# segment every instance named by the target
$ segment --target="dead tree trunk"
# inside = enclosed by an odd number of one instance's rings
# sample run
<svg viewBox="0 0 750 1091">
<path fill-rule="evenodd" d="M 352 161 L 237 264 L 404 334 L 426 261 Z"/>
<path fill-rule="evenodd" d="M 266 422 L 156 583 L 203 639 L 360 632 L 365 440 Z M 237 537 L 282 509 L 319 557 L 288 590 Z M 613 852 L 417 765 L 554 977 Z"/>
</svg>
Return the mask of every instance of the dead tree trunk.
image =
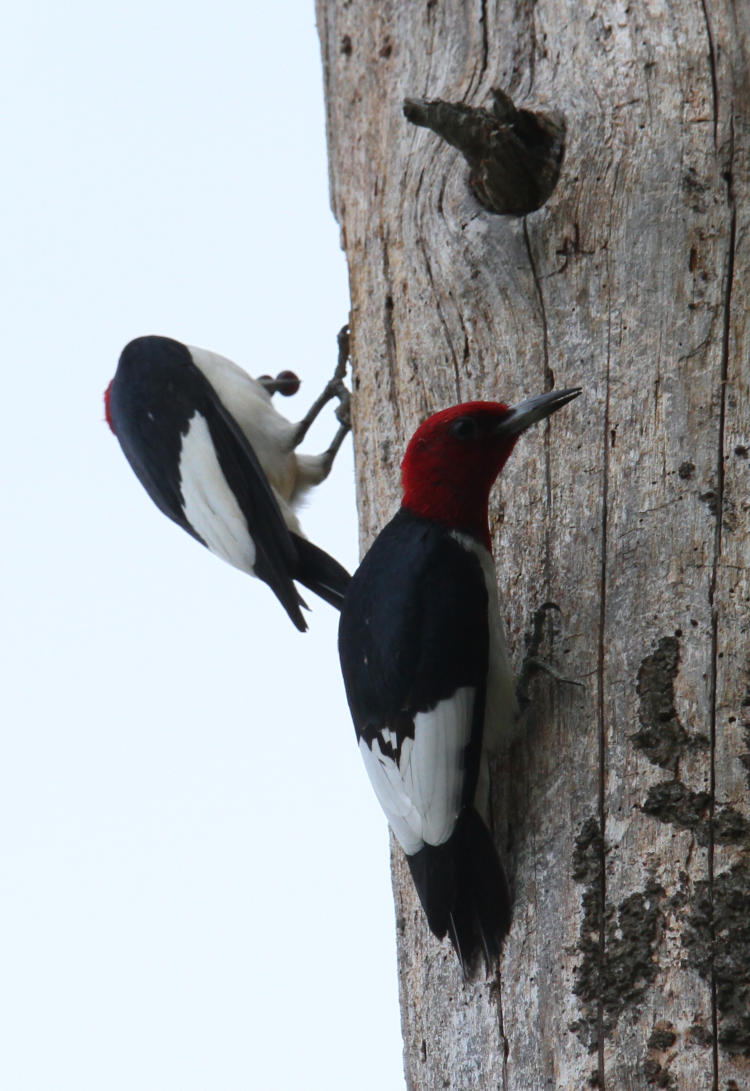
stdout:
<svg viewBox="0 0 750 1091">
<path fill-rule="evenodd" d="M 750 1088 L 750 638 L 750 374 L 748 333 L 750 88 L 750 6 L 737 0 L 597 0 L 428 0 L 363 4 L 345 0 L 317 0 L 327 96 L 332 199 L 350 269 L 355 390 L 354 420 L 362 543 L 365 547 L 399 504 L 399 461 L 408 437 L 426 414 L 462 399 L 512 400 L 556 386 L 583 385 L 584 397 L 520 443 L 493 498 L 495 550 L 511 648 L 519 665 L 537 608 L 546 602 L 543 652 L 564 675 L 585 681 L 584 690 L 536 678 L 524 735 L 494 780 L 498 838 L 510 863 L 515 891 L 514 925 L 495 981 L 463 986 L 452 951 L 429 935 L 398 848 L 393 860 L 407 1082 L 412 1089 L 716 1088 Z M 496 86 L 520 104 L 563 113 L 568 132 L 558 187 L 543 208 L 524 217 L 492 215 L 475 200 L 460 153 L 401 113 L 407 95 L 487 107 Z"/>
</svg>

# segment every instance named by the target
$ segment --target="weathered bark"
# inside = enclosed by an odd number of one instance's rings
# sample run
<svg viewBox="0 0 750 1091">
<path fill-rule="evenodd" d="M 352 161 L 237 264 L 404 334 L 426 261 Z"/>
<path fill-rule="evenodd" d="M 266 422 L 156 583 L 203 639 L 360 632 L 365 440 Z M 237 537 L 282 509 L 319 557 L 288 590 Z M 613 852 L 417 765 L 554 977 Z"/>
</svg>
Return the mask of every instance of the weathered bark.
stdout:
<svg viewBox="0 0 750 1091">
<path fill-rule="evenodd" d="M 462 985 L 455 956 L 428 933 L 398 847 L 393 858 L 407 1083 L 410 1088 L 725 1088 L 750 1086 L 750 756 L 749 568 L 750 516 L 750 367 L 748 360 L 750 6 L 730 1 L 513 0 L 354 3 L 350 0 L 317 0 L 327 96 L 332 198 L 350 268 L 358 495 L 363 549 L 398 505 L 400 456 L 414 427 L 430 412 L 462 399 L 514 399 L 555 386 L 581 384 L 584 396 L 520 442 L 491 501 L 496 557 L 511 646 L 519 665 L 535 611 L 547 600 L 544 652 L 565 675 L 585 681 L 585 690 L 537 678 L 523 736 L 494 779 L 497 831 L 515 882 L 514 925 L 495 981 Z M 509 91 L 517 105 L 564 114 L 568 142 L 559 183 L 545 207 L 523 219 L 491 215 L 476 202 L 467 185 L 468 167 L 452 147 L 403 119 L 402 100 L 410 96 L 490 107 L 493 86 Z"/>
</svg>

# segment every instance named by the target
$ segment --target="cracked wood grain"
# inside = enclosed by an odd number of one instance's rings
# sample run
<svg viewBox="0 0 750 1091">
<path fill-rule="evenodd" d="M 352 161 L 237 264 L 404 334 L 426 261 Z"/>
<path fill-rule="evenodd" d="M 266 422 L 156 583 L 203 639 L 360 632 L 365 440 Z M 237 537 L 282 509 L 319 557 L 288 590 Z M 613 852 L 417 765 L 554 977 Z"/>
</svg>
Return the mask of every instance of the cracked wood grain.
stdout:
<svg viewBox="0 0 750 1091">
<path fill-rule="evenodd" d="M 606 956 L 605 908 L 607 904 L 607 878 L 605 836 L 607 825 L 606 777 L 607 773 L 606 691 L 607 633 L 608 533 L 610 434 L 610 397 L 611 393 L 610 370 L 611 308 L 608 308 L 607 358 L 606 363 L 601 449 L 602 454 L 599 583 L 599 609 L 596 672 L 597 684 L 597 741 L 598 787 L 597 809 L 599 828 L 599 861 L 598 892 L 600 907 L 598 946 L 597 954 L 599 974 L 603 979 Z M 600 1091 L 605 1091 L 606 1087 L 604 998 L 599 994 L 596 1015 L 597 1081 Z"/>
<path fill-rule="evenodd" d="M 354 4 L 347 0 L 317 0 L 326 89 L 332 199 L 350 269 L 357 487 L 363 550 L 399 503 L 399 459 L 418 421 L 458 398 L 512 399 L 557 385 L 584 385 L 576 410 L 521 440 L 492 499 L 491 523 L 510 646 L 519 665 L 536 610 L 550 600 L 542 652 L 563 674 L 586 682 L 585 691 L 536 675 L 521 737 L 492 773 L 493 820 L 515 889 L 514 925 L 495 980 L 464 986 L 450 952 L 427 932 L 399 849 L 392 852 L 405 1065 L 409 1089 L 476 1088 L 726 1088 L 750 1086 L 749 963 L 734 906 L 750 897 L 748 775 L 750 744 L 750 362 L 750 196 L 750 8 L 726 0 L 601 2 L 593 7 L 566 0 Z M 407 95 L 482 106 L 494 87 L 509 88 L 517 105 L 561 111 L 567 120 L 567 148 L 560 179 L 547 205 L 524 220 L 493 217 L 473 199 L 456 152 L 403 120 L 400 104 Z"/>
<path fill-rule="evenodd" d="M 724 498 L 724 437 L 726 410 L 726 387 L 728 375 L 732 285 L 734 270 L 734 256 L 736 236 L 736 213 L 729 180 L 728 184 L 731 212 L 731 225 L 727 259 L 726 285 L 724 291 L 722 349 L 722 373 L 717 440 L 715 535 L 710 592 L 710 601 L 712 609 L 711 640 L 711 666 L 710 775 L 709 779 L 710 811 L 708 856 L 708 886 L 711 905 L 715 907 L 714 895 L 716 862 L 714 832 L 716 797 L 716 746 L 718 691 L 719 618 L 716 602 L 718 571 L 721 557 Z M 711 980 L 714 1086 L 719 1086 L 718 1014 L 716 975 L 712 958 L 711 969 Z M 730 180 L 732 167 L 731 154 L 728 169 Z M 711 934 L 716 944 L 716 931 L 714 927 Z"/>
</svg>

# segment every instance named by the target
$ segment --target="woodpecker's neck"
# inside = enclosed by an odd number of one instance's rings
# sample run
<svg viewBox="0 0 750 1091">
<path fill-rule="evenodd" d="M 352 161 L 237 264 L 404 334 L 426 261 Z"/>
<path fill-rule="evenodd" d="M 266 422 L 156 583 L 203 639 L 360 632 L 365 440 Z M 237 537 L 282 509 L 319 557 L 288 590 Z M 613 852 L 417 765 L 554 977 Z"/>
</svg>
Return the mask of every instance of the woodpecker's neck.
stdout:
<svg viewBox="0 0 750 1091">
<path fill-rule="evenodd" d="M 491 551 L 488 512 L 489 494 L 496 476 L 493 472 L 491 480 L 487 479 L 488 475 L 475 475 L 471 479 L 458 482 L 437 473 L 423 476 L 417 481 L 405 482 L 402 507 L 414 514 L 445 526 L 448 530 L 461 532 L 471 536 Z"/>
</svg>

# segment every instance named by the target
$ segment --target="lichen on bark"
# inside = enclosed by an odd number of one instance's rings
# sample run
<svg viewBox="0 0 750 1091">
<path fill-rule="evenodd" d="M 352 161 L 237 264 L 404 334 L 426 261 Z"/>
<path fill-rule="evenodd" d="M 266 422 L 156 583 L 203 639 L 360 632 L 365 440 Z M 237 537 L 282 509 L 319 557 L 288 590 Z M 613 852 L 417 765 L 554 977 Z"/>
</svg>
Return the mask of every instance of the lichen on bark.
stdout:
<svg viewBox="0 0 750 1091">
<path fill-rule="evenodd" d="M 713 885 L 707 881 L 696 883 L 693 906 L 682 941 L 689 962 L 705 980 L 715 982 L 718 1017 L 718 1042 L 730 1055 L 743 1054 L 750 1056 L 750 912 L 750 864 L 743 861 L 713 877 Z"/>
<path fill-rule="evenodd" d="M 680 658 L 680 644 L 678 635 L 661 637 L 655 651 L 643 659 L 638 674 L 637 683 L 640 729 L 629 737 L 634 745 L 646 755 L 651 762 L 673 772 L 677 771 L 680 757 L 686 749 L 706 749 L 709 745 L 709 738 L 703 733 L 689 734 L 684 727 L 678 715 L 675 704 L 674 681 L 678 673 Z"/>
<path fill-rule="evenodd" d="M 574 991 L 581 1002 L 581 1016 L 569 1026 L 592 1053 L 599 1047 L 599 1027 L 608 1036 L 624 1011 L 641 1000 L 658 972 L 656 953 L 663 926 L 662 902 L 665 896 L 664 888 L 651 878 L 643 890 L 631 893 L 617 905 L 602 901 L 603 885 L 601 875 L 604 845 L 598 820 L 592 816 L 584 824 L 576 839 L 573 860 L 573 877 L 584 886 L 581 902 L 583 914 L 577 947 L 580 959 L 576 968 Z"/>
</svg>

